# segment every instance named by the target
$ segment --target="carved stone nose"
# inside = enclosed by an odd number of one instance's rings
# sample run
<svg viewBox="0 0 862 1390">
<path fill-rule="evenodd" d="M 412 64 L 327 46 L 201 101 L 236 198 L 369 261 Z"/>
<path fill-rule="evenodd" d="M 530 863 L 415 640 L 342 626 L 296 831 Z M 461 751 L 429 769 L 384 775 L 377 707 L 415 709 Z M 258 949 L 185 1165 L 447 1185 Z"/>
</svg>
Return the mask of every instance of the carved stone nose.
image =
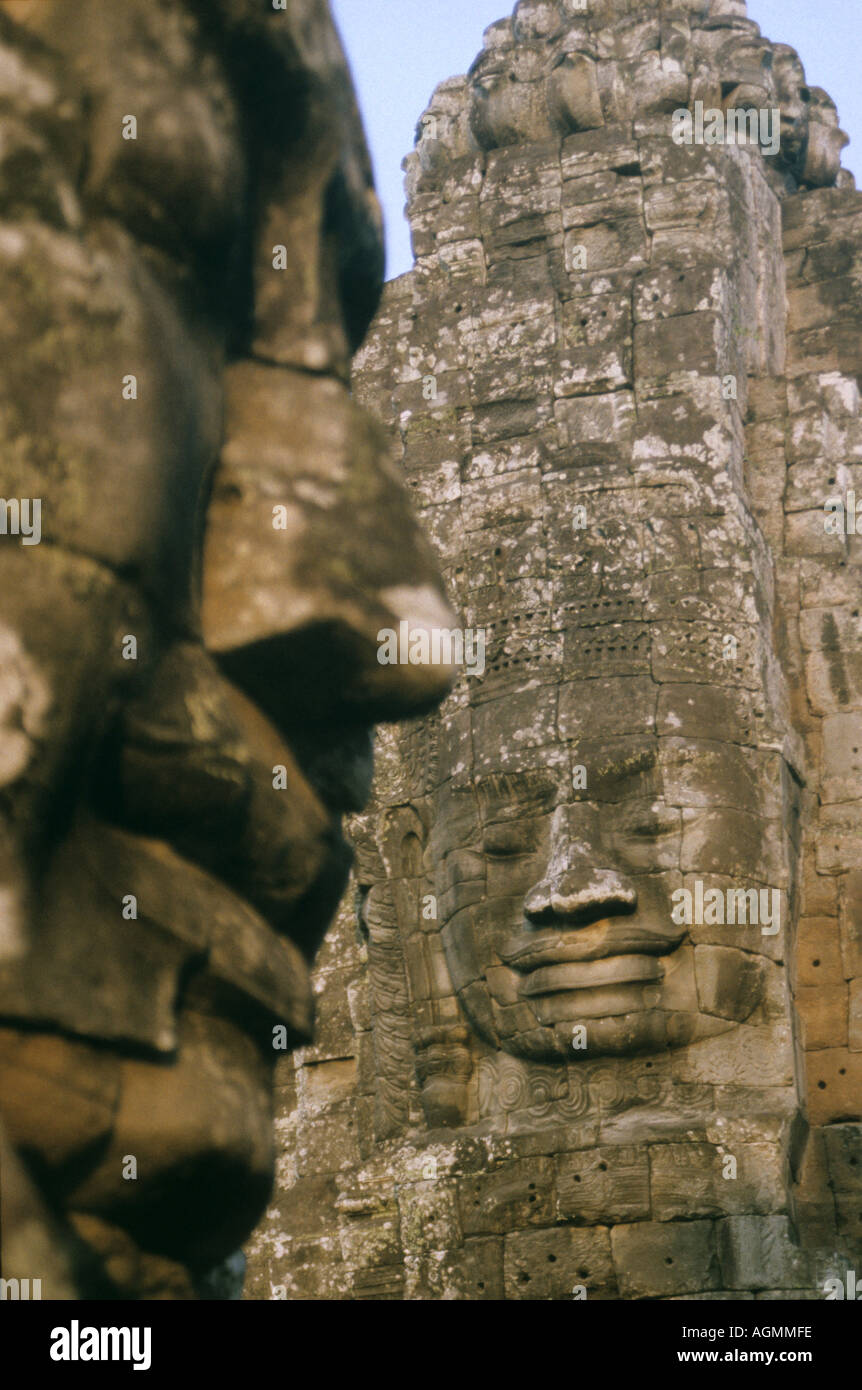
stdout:
<svg viewBox="0 0 862 1390">
<path fill-rule="evenodd" d="M 530 890 L 525 898 L 524 911 L 528 920 L 535 925 L 548 925 L 556 922 L 571 926 L 582 926 L 603 918 L 633 912 L 637 905 L 637 893 L 628 881 L 615 870 L 583 867 L 567 869 L 544 878 Z"/>
</svg>

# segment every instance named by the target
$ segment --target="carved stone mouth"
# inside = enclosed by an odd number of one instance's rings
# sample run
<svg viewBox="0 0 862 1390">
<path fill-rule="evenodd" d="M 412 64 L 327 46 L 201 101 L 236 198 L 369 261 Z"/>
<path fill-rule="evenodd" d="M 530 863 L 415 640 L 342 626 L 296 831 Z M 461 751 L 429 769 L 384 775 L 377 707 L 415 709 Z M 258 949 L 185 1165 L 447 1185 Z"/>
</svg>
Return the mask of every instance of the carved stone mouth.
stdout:
<svg viewBox="0 0 862 1390">
<path fill-rule="evenodd" d="M 618 960 L 647 960 L 672 953 L 681 943 L 686 932 L 676 930 L 673 934 L 637 924 L 631 919 L 603 919 L 583 928 L 531 931 L 511 938 L 499 950 L 500 959 L 511 968 L 525 975 L 552 967 L 604 962 L 605 969 L 613 971 Z M 610 983 L 623 978 L 609 973 L 606 978 Z M 586 985 L 566 985 L 561 988 L 590 987 Z"/>
<path fill-rule="evenodd" d="M 637 955 L 618 955 L 605 959 L 588 962 L 558 962 L 532 967 L 520 989 L 521 995 L 530 997 L 614 985 L 659 983 L 664 977 L 663 965 L 655 956 Z"/>
</svg>

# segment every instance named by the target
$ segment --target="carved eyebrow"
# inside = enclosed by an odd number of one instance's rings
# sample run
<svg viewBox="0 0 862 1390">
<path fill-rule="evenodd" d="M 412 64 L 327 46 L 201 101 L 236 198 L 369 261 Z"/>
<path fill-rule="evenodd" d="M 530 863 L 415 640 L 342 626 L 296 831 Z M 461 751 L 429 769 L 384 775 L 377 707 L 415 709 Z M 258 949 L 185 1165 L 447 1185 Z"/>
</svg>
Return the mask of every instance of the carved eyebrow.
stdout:
<svg viewBox="0 0 862 1390">
<path fill-rule="evenodd" d="M 655 767 L 657 762 L 657 751 L 651 747 L 619 757 L 609 759 L 604 763 L 595 767 L 594 776 L 598 779 L 626 780 Z"/>
<path fill-rule="evenodd" d="M 531 813 L 531 808 L 551 809 L 557 794 L 557 783 L 551 778 L 539 778 L 529 773 L 498 773 L 486 778 L 477 785 L 477 802 L 482 820 L 487 823 L 502 812 L 510 811 L 514 804 L 518 807 L 517 819 Z"/>
</svg>

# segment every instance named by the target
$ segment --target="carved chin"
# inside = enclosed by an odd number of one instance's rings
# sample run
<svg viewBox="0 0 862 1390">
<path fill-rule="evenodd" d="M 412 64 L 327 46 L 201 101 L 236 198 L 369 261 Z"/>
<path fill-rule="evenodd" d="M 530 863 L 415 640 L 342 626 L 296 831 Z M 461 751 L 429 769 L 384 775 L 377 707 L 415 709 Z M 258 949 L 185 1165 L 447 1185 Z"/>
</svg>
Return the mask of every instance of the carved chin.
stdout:
<svg viewBox="0 0 862 1390">
<path fill-rule="evenodd" d="M 502 1007 L 489 990 L 486 998 L 497 1028 L 489 1030 L 486 1019 L 477 1018 L 476 999 L 461 999 L 466 1011 L 471 1013 L 477 1033 L 510 1055 L 538 1061 L 578 1061 L 610 1056 L 622 1057 L 664 1052 L 715 1036 L 739 1025 L 738 1021 L 698 1012 L 663 1007 L 658 989 L 633 984 L 615 987 L 611 998 L 606 990 L 572 990 L 526 999 L 519 1006 L 521 1028 L 515 1029 L 511 1008 Z M 534 1027 L 529 1027 L 528 1014 L 532 1016 Z"/>
</svg>

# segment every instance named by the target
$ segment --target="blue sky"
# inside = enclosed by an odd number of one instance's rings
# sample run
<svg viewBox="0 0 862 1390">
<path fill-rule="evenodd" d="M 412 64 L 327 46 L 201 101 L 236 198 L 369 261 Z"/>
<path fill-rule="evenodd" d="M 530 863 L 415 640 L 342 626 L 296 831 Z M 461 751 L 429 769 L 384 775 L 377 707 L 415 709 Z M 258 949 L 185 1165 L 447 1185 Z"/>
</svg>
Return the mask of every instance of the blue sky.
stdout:
<svg viewBox="0 0 862 1390">
<path fill-rule="evenodd" d="M 465 72 L 481 46 L 483 29 L 512 11 L 515 0 L 330 0 L 354 71 L 387 227 L 387 279 L 399 274 L 412 266 L 408 227 L 403 215 L 404 200 L 401 161 L 413 144 L 414 128 L 435 86 L 446 78 Z M 843 128 L 852 139 L 842 159 L 862 183 L 862 83 L 858 74 L 862 15 L 860 0 L 748 0 L 748 12 L 769 39 L 792 44 L 801 54 L 809 84 L 825 88 L 837 104 Z"/>
</svg>

